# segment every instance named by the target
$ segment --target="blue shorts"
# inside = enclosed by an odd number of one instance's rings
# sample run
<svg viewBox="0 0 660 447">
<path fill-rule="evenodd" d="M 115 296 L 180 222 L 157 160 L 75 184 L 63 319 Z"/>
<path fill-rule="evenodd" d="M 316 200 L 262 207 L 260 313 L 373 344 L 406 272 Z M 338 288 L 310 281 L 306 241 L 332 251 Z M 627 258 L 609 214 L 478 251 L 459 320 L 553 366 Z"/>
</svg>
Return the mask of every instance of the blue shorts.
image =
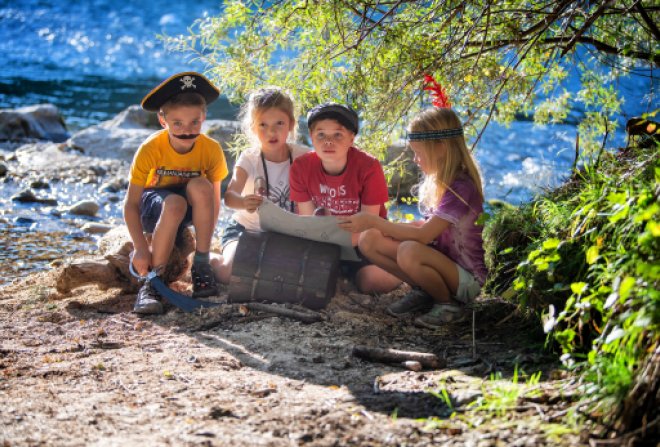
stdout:
<svg viewBox="0 0 660 447">
<path fill-rule="evenodd" d="M 360 259 L 360 261 L 340 261 L 340 272 L 342 276 L 351 280 L 354 280 L 357 273 L 362 268 L 372 264 L 360 251 L 358 247 L 354 247 L 356 254 Z"/>
<path fill-rule="evenodd" d="M 237 242 L 241 234 L 245 231 L 245 227 L 232 219 L 229 223 L 225 228 L 222 235 L 221 240 L 221 245 L 223 250 L 228 243 L 236 241 Z"/>
<path fill-rule="evenodd" d="M 140 217 L 144 233 L 153 233 L 153 232 L 162 212 L 163 203 L 166 197 L 171 194 L 176 194 L 182 196 L 187 202 L 186 189 L 186 185 L 167 188 L 156 188 L 146 189 L 143 191 L 140 203 Z M 180 225 L 178 233 L 180 234 L 185 227 L 192 224 L 192 208 L 188 205 L 186 214 Z"/>
</svg>

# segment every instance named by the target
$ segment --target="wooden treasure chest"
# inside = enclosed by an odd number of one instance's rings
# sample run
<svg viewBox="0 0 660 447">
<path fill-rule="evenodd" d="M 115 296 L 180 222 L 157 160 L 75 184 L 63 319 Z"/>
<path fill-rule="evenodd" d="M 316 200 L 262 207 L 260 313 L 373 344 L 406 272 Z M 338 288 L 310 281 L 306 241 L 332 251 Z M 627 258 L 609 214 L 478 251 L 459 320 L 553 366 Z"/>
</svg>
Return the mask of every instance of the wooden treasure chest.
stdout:
<svg viewBox="0 0 660 447">
<path fill-rule="evenodd" d="M 340 247 L 334 244 L 309 240 L 273 232 L 258 232 L 244 231 L 239 238 L 233 265 L 229 286 L 229 302 L 256 302 L 290 303 L 299 304 L 312 309 L 320 309 L 326 306 L 335 293 L 340 261 Z"/>
</svg>

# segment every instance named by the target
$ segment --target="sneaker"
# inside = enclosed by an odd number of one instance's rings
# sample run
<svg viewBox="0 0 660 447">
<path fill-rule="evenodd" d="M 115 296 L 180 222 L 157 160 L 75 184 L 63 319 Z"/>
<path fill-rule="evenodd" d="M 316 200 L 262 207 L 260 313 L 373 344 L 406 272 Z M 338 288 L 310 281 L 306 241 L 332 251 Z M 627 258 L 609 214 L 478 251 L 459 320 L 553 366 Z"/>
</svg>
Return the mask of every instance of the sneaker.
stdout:
<svg viewBox="0 0 660 447">
<path fill-rule="evenodd" d="M 449 304 L 435 304 L 429 312 L 415 319 L 415 325 L 433 329 L 438 329 L 448 323 L 455 323 L 461 321 L 465 315 L 465 309 L 460 306 Z"/>
<path fill-rule="evenodd" d="M 208 263 L 199 263 L 197 264 L 193 264 L 191 271 L 193 286 L 193 298 L 200 298 L 218 295 L 218 287 L 215 275 L 212 266 Z"/>
<path fill-rule="evenodd" d="M 151 283 L 148 281 L 143 284 L 138 293 L 136 301 L 134 305 L 133 312 L 144 315 L 153 314 L 163 314 L 163 306 L 160 300 L 160 296 L 156 290 L 152 287 Z"/>
<path fill-rule="evenodd" d="M 398 317 L 414 312 L 419 311 L 427 310 L 431 308 L 434 302 L 431 296 L 419 288 L 413 288 L 410 292 L 406 293 L 400 300 L 392 304 L 386 309 L 387 313 L 393 316 Z"/>
</svg>

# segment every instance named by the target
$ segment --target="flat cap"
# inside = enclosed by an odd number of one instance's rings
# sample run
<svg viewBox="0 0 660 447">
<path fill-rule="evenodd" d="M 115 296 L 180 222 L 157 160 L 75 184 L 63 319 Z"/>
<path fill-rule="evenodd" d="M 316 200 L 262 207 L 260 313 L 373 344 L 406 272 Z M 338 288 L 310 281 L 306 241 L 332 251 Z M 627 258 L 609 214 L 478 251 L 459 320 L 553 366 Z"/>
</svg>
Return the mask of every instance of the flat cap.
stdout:
<svg viewBox="0 0 660 447">
<path fill-rule="evenodd" d="M 332 119 L 338 121 L 343 126 L 355 134 L 357 134 L 359 129 L 359 121 L 357 113 L 352 109 L 344 105 L 336 103 L 323 103 L 312 108 L 307 115 L 307 126 L 311 129 L 313 122 L 324 119 Z"/>
</svg>

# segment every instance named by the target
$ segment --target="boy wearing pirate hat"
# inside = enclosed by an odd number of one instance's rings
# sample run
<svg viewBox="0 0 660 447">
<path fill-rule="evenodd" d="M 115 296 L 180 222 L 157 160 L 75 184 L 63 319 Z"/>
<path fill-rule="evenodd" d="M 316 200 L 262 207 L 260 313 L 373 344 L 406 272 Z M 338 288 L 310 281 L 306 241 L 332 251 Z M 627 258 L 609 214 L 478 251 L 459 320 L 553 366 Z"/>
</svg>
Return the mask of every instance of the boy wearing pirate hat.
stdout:
<svg viewBox="0 0 660 447">
<path fill-rule="evenodd" d="M 221 182 L 228 172 L 224 155 L 219 143 L 200 132 L 206 116 L 207 105 L 218 98 L 219 92 L 207 78 L 197 72 L 183 72 L 170 77 L 146 95 L 141 104 L 143 109 L 157 113 L 163 129 L 148 137 L 135 154 L 130 170 L 129 183 L 124 206 L 124 218 L 134 245 L 133 266 L 140 275 L 145 275 L 151 270 L 160 271 L 166 264 L 181 228 L 192 224 L 195 228 L 196 248 L 192 267 L 193 297 L 205 297 L 217 294 L 217 285 L 209 261 L 210 244 L 220 210 Z M 140 314 L 155 314 L 164 312 L 160 297 L 148 281 L 140 288 L 133 311 Z M 144 233 L 153 233 L 150 246 Z"/>
</svg>

